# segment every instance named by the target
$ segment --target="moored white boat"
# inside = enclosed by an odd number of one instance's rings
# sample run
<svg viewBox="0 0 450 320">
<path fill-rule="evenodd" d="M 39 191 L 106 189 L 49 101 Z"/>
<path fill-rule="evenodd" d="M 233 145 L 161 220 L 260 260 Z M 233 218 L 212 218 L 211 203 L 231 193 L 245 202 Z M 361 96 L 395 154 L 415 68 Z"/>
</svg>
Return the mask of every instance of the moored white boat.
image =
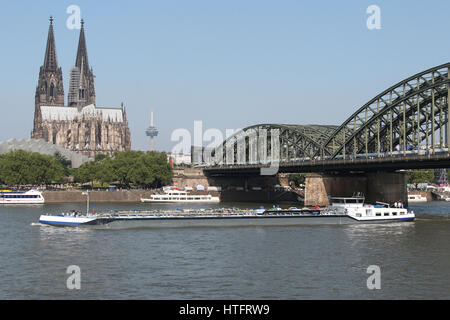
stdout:
<svg viewBox="0 0 450 320">
<path fill-rule="evenodd" d="M 45 200 L 41 192 L 37 190 L 31 189 L 32 190 L 23 191 L 0 190 L 0 204 L 44 204 Z"/>
<path fill-rule="evenodd" d="M 164 194 L 154 194 L 149 197 L 151 198 L 141 198 L 141 202 L 164 203 L 216 203 L 220 202 L 220 198 L 213 196 L 209 194 L 201 195 L 189 195 L 187 191 L 171 190 L 164 190 Z"/>
<path fill-rule="evenodd" d="M 427 198 L 419 194 L 408 194 L 408 203 L 416 203 L 427 202 Z"/>
</svg>

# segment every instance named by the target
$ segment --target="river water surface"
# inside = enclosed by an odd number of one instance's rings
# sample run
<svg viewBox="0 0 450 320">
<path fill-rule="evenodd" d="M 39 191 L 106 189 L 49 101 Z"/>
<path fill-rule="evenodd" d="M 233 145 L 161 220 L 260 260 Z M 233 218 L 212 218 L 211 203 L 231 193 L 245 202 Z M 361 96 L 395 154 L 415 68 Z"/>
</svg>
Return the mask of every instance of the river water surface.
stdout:
<svg viewBox="0 0 450 320">
<path fill-rule="evenodd" d="M 450 202 L 432 202 L 409 207 L 416 213 L 417 221 L 374 225 L 320 225 L 316 226 L 199 228 L 102 230 L 86 228 L 71 228 L 42 226 L 37 223 L 41 212 L 56 213 L 71 209 L 85 210 L 85 205 L 77 203 L 36 205 L 32 206 L 0 206 L 0 299 L 450 299 Z M 140 204 L 96 204 L 94 210 L 157 208 L 153 205 Z M 80 289 L 67 289 L 67 279 L 71 276 L 66 269 L 73 265 L 80 267 Z M 380 289 L 368 289 L 367 281 L 371 274 L 366 271 L 372 265 L 380 267 Z M 225 204 L 249 208 L 255 204 Z M 163 208 L 180 208 L 182 205 L 168 205 Z"/>
</svg>

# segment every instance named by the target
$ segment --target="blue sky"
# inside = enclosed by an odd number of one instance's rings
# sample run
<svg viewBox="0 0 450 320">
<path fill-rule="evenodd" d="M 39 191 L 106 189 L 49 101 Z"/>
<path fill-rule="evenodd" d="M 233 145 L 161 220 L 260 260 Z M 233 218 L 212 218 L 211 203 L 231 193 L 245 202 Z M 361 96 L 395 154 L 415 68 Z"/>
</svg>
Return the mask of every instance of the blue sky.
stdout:
<svg viewBox="0 0 450 320">
<path fill-rule="evenodd" d="M 155 142 L 156 149 L 170 151 L 175 144 L 169 137 L 174 129 L 183 128 L 193 132 L 194 120 L 203 120 L 203 128 L 233 129 L 259 123 L 340 124 L 359 107 L 383 90 L 409 76 L 426 69 L 450 61 L 450 42 L 448 38 L 450 4 L 449 0 L 413 1 L 400 0 L 392 1 L 268 1 L 262 0 L 230 1 L 40 1 L 2 1 L 0 5 L 0 36 L 2 40 L 0 90 L 2 114 L 0 118 L 0 141 L 12 138 L 29 138 L 32 129 L 35 90 L 40 66 L 43 62 L 50 15 L 53 15 L 58 61 L 63 70 L 64 86 L 67 101 L 69 71 L 75 61 L 79 30 L 70 30 L 65 26 L 69 15 L 65 10 L 71 5 L 79 5 L 85 24 L 89 61 L 94 70 L 98 106 L 119 106 L 122 101 L 126 107 L 132 138 L 132 149 L 148 150 L 149 144 L 144 132 L 149 125 L 151 108 L 155 109 L 155 123 L 160 132 Z M 366 27 L 367 7 L 374 4 L 381 8 L 381 30 L 370 30 Z"/>
</svg>

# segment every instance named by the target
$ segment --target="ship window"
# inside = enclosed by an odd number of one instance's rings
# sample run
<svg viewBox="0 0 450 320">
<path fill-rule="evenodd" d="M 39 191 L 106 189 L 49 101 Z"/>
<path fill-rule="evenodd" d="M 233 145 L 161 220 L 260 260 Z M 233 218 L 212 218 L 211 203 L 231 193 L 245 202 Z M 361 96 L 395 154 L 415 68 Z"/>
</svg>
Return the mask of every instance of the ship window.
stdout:
<svg viewBox="0 0 450 320">
<path fill-rule="evenodd" d="M 392 215 L 395 216 L 397 215 L 397 212 L 393 212 Z"/>
<path fill-rule="evenodd" d="M 384 216 L 389 216 L 389 213 L 384 213 Z"/>
<path fill-rule="evenodd" d="M 381 216 L 381 213 L 376 213 L 376 216 Z"/>
</svg>

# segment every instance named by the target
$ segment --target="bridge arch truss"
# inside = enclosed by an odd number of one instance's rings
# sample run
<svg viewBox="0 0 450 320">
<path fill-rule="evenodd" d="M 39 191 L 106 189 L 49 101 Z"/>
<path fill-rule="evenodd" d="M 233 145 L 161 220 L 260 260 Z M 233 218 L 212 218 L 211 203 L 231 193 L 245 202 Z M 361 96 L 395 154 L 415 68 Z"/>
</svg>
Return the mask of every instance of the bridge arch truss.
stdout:
<svg viewBox="0 0 450 320">
<path fill-rule="evenodd" d="M 210 153 L 210 158 L 207 156 L 203 158 L 206 163 L 218 165 L 249 164 L 263 164 L 276 161 L 285 162 L 297 159 L 310 160 L 316 153 L 323 154 L 322 146 L 331 134 L 336 130 L 337 126 L 317 125 L 300 125 L 278 124 L 258 124 L 243 129 L 228 138 Z"/>
<path fill-rule="evenodd" d="M 203 157 L 203 162 L 208 165 L 263 164 L 276 161 L 281 162 L 345 159 L 361 157 L 372 158 L 397 155 L 449 152 L 450 132 L 449 102 L 450 90 L 450 62 L 416 74 L 383 91 L 361 107 L 339 126 L 323 125 L 259 124 L 244 128 L 228 138 L 221 144 Z"/>
<path fill-rule="evenodd" d="M 434 153 L 437 149 L 448 148 L 450 123 L 450 119 L 448 115 L 449 105 L 450 62 L 427 70 L 410 77 L 382 92 L 360 108 L 343 123 L 325 142 L 323 148 L 329 158 L 334 159 L 348 156 L 365 155 L 380 156 L 384 154 L 402 153 L 406 154 L 412 150 L 426 150 Z M 315 158 L 320 157 L 320 152 L 315 152 Z"/>
</svg>

